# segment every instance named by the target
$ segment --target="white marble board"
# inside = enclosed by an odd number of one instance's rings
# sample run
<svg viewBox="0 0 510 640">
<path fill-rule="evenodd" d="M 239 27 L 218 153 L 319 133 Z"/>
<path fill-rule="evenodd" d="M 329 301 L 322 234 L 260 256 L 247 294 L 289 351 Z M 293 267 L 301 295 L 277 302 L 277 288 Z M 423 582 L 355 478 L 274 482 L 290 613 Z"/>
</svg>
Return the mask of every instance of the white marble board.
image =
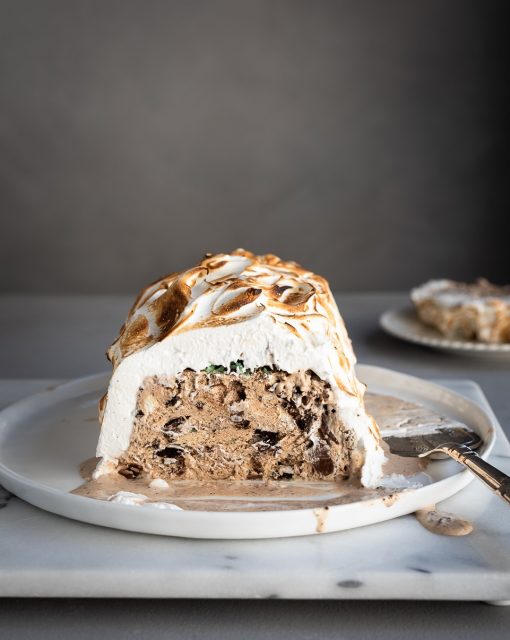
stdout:
<svg viewBox="0 0 510 640">
<path fill-rule="evenodd" d="M 170 538 L 112 530 L 61 518 L 33 507 L 16 498 L 0 494 L 0 596 L 89 597 L 376 599 L 477 600 L 503 602 L 510 601 L 510 509 L 476 480 L 457 495 L 441 504 L 441 508 L 473 521 L 474 533 L 462 538 L 441 537 L 424 530 L 412 515 L 379 524 L 344 532 L 290 539 L 268 540 L 213 541 Z M 0 406 L 53 384 L 50 380 L 1 380 L 0 385 Z M 490 413 L 490 408 L 478 385 L 470 381 L 448 380 L 441 383 L 474 400 Z M 510 446 L 495 417 L 498 435 L 491 462 L 510 474 Z"/>
</svg>

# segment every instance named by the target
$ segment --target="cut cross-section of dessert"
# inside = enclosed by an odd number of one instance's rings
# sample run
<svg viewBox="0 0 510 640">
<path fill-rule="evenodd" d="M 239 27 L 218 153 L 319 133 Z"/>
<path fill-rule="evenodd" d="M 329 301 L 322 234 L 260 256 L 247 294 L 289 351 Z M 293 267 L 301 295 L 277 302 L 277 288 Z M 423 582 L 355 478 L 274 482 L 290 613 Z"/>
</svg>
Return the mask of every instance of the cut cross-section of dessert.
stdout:
<svg viewBox="0 0 510 640">
<path fill-rule="evenodd" d="M 132 479 L 141 475 L 168 480 L 286 480 L 359 478 L 364 486 L 377 486 L 382 476 L 383 455 L 378 428 L 363 406 L 364 385 L 357 379 L 354 368 L 355 358 L 348 335 L 326 280 L 291 262 L 285 262 L 273 255 L 257 256 L 241 249 L 229 254 L 207 255 L 196 267 L 164 277 L 141 291 L 108 355 L 115 369 L 100 408 L 102 426 L 96 454 L 101 458 L 94 476 L 115 472 Z"/>
</svg>

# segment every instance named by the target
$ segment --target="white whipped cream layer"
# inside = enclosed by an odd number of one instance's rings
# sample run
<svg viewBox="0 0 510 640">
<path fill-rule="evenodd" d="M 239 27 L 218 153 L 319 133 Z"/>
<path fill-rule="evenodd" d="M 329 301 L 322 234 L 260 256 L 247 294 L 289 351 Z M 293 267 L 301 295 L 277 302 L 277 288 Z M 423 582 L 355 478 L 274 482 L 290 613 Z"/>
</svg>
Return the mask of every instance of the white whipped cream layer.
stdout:
<svg viewBox="0 0 510 640">
<path fill-rule="evenodd" d="M 211 364 L 228 366 L 231 361 L 242 360 L 247 368 L 253 369 L 264 366 L 275 366 L 290 373 L 309 369 L 331 385 L 337 404 L 339 417 L 357 436 L 357 450 L 365 456 L 360 482 L 367 487 L 374 487 L 380 484 L 385 456 L 374 433 L 373 421 L 366 413 L 362 402 L 363 390 L 354 373 L 355 359 L 349 344 L 342 357 L 348 362 L 342 365 L 331 331 L 332 327 L 322 316 L 310 317 L 306 327 L 289 316 L 284 319 L 295 331 L 276 321 L 268 314 L 260 314 L 236 324 L 199 328 L 170 335 L 158 342 L 140 350 L 121 360 L 111 378 L 96 455 L 102 459 L 95 472 L 95 478 L 111 471 L 120 456 L 129 446 L 134 421 L 138 391 L 146 377 L 161 375 L 176 375 L 187 368 L 199 371 Z"/>
</svg>

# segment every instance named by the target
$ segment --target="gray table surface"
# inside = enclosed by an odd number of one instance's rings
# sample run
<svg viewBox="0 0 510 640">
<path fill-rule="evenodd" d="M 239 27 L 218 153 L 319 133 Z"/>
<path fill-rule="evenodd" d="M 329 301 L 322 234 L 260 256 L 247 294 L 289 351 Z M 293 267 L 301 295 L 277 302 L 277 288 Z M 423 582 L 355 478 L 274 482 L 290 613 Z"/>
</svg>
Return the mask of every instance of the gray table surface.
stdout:
<svg viewBox="0 0 510 640">
<path fill-rule="evenodd" d="M 395 639 L 412 637 L 438 640 L 449 637 L 500 639 L 507 636 L 510 622 L 510 608 L 499 608 L 480 603 L 332 601 L 209 601 L 193 600 L 156 601 L 140 600 L 2 599 L 0 603 L 0 638 L 88 638 L 98 634 L 110 638 L 228 638 L 327 638 L 352 638 Z M 2 295 L 0 299 L 0 378 L 73 378 L 109 369 L 104 357 L 105 348 L 115 336 L 131 301 L 129 296 L 48 296 Z M 384 366 L 426 378 L 469 378 L 480 384 L 507 434 L 510 434 L 510 362 L 449 355 L 398 341 L 382 333 L 378 327 L 378 318 L 384 310 L 405 304 L 406 296 L 402 294 L 338 294 L 337 299 L 360 362 Z"/>
</svg>

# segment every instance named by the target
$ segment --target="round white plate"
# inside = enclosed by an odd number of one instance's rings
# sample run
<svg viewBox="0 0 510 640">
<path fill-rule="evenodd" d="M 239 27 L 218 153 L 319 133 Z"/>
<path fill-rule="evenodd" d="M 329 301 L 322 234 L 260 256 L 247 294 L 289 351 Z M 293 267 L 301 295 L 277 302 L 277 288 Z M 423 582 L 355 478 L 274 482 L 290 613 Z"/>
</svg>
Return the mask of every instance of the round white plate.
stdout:
<svg viewBox="0 0 510 640">
<path fill-rule="evenodd" d="M 504 344 L 491 344 L 462 340 L 450 340 L 441 335 L 439 331 L 421 322 L 413 308 L 408 306 L 400 309 L 386 311 L 380 318 L 380 325 L 386 332 L 395 337 L 418 344 L 457 354 L 504 358 L 510 359 L 510 343 Z"/>
<path fill-rule="evenodd" d="M 410 513 L 419 508 L 441 501 L 459 491 L 471 481 L 473 476 L 452 460 L 432 461 L 426 469 L 432 480 L 430 484 L 397 494 L 393 501 L 379 497 L 353 503 L 331 506 L 327 512 L 320 505 L 325 500 L 324 492 L 317 491 L 317 508 L 253 511 L 172 511 L 107 502 L 68 493 L 82 483 L 78 468 L 80 463 L 93 454 L 98 436 L 97 403 L 107 384 L 109 375 L 101 374 L 68 383 L 18 402 L 0 413 L 0 482 L 10 491 L 30 503 L 51 512 L 88 523 L 132 531 L 196 538 L 264 538 L 294 536 L 335 531 L 376 523 Z M 396 395 L 407 400 L 419 402 L 438 412 L 465 423 L 480 434 L 485 441 L 480 452 L 485 458 L 494 444 L 494 431 L 489 418 L 476 404 L 447 389 L 426 381 L 377 367 L 358 366 L 358 375 L 372 392 Z"/>
</svg>

